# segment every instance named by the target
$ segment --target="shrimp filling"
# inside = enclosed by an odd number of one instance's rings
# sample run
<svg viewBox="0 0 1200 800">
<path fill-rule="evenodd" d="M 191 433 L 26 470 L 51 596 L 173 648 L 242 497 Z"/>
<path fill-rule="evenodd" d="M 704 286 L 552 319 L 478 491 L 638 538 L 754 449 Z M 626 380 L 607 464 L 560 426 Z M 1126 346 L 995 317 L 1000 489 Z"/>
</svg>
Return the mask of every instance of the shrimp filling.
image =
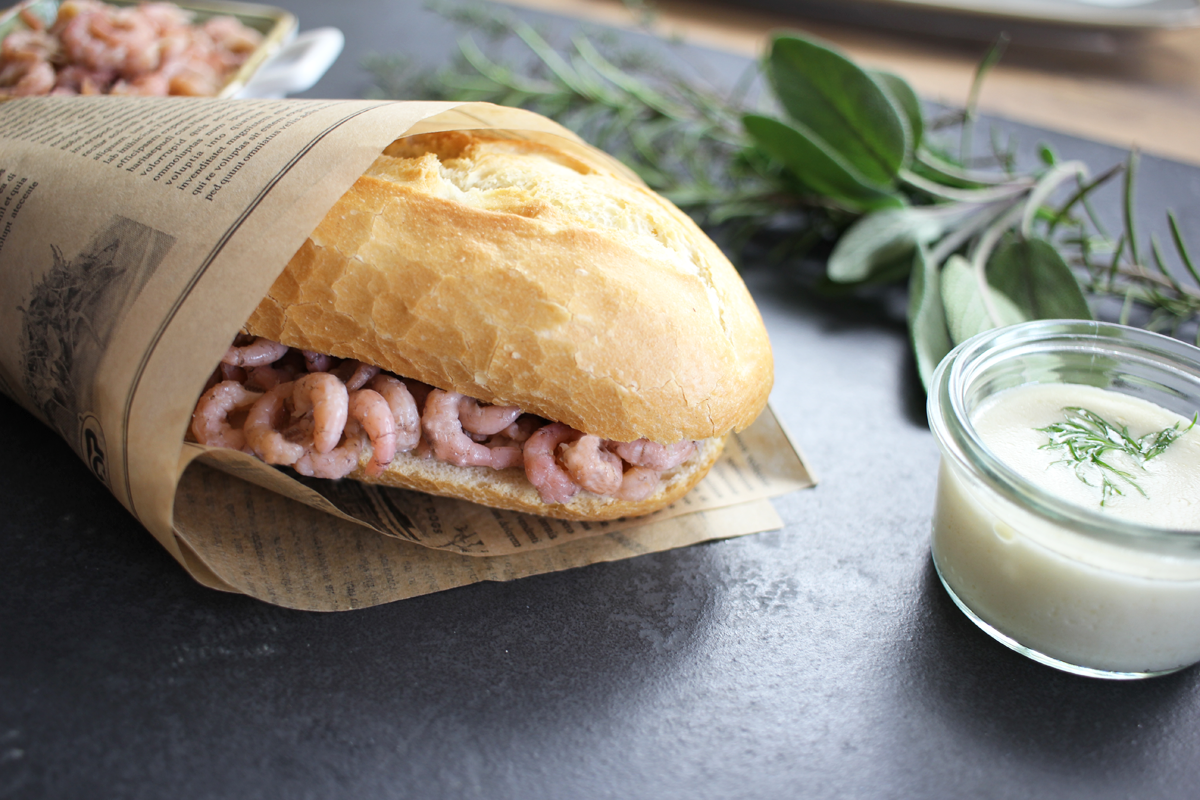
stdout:
<svg viewBox="0 0 1200 800">
<path fill-rule="evenodd" d="M 334 479 L 344 477 L 358 468 L 361 455 L 369 445 L 372 454 L 363 471 L 377 478 L 401 452 L 463 466 L 501 470 L 520 468 L 546 504 L 567 503 L 580 491 L 637 502 L 648 498 L 658 489 L 662 474 L 685 463 L 697 450 L 693 440 L 665 446 L 645 439 L 629 442 L 605 440 L 525 412 L 514 406 L 485 405 L 472 398 L 387 373 L 372 365 L 292 348 L 264 339 L 239 335 L 211 377 L 194 411 L 190 434 L 200 444 L 243 450 L 270 464 L 288 466 L 307 476 Z"/>
</svg>

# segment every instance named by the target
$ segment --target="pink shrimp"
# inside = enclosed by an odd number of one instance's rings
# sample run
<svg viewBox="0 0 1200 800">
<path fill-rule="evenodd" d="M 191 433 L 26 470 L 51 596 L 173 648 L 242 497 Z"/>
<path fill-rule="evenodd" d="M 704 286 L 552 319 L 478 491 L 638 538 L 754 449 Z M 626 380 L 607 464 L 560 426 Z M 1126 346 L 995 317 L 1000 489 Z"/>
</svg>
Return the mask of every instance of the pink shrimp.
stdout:
<svg viewBox="0 0 1200 800">
<path fill-rule="evenodd" d="M 334 360 L 332 356 L 319 353 L 313 351 L 303 350 L 302 353 L 304 358 L 307 371 L 312 372 L 327 372 L 334 366 Z"/>
<path fill-rule="evenodd" d="M 603 448 L 603 440 L 594 435 L 585 435 L 575 441 L 564 444 L 560 447 L 559 459 L 573 480 L 586 490 L 601 495 L 611 495 L 622 487 L 623 467 L 621 459 L 617 455 Z"/>
<path fill-rule="evenodd" d="M 183 69 L 187 63 L 187 53 L 191 45 L 191 38 L 186 28 L 165 29 L 159 25 L 159 32 L 157 46 L 160 56 L 160 66 L 156 73 L 168 78 Z M 146 6 L 142 5 L 142 11 L 146 10 Z"/>
<path fill-rule="evenodd" d="M 186 64 L 170 75 L 168 86 L 170 94 L 176 96 L 212 96 L 218 93 L 222 84 L 220 77 L 214 69 L 193 60 Z"/>
<path fill-rule="evenodd" d="M 547 424 L 545 420 L 531 415 L 523 415 L 519 422 L 515 422 L 497 434 L 484 438 L 483 444 L 492 450 L 494 462 L 493 466 L 498 469 L 513 467 L 522 467 L 524 463 L 523 445 L 537 428 Z M 502 460 L 503 464 L 495 463 Z"/>
<path fill-rule="evenodd" d="M 256 31 L 247 27 L 231 16 L 218 16 L 210 19 L 203 24 L 203 29 L 212 39 L 219 49 L 229 53 L 232 58 L 239 58 L 243 60 L 257 47 L 261 40 L 261 35 Z"/>
<path fill-rule="evenodd" d="M 349 394 L 349 417 L 359 423 L 369 438 L 373 451 L 372 458 L 365 469 L 369 476 L 379 476 L 394 459 L 397 449 L 397 433 L 395 420 L 388 403 L 381 394 L 371 389 L 360 389 Z"/>
<path fill-rule="evenodd" d="M 695 442 L 688 440 L 681 441 L 671 445 L 662 445 L 644 438 L 628 443 L 611 443 L 610 448 L 625 461 L 635 466 L 647 467 L 657 471 L 663 471 L 675 468 L 691 457 L 695 451 Z"/>
<path fill-rule="evenodd" d="M 324 453 L 319 453 L 309 449 L 291 466 L 302 475 L 325 479 L 338 479 L 346 476 L 357 468 L 366 438 L 361 427 L 356 421 L 351 420 L 345 425 L 341 444 Z"/>
<path fill-rule="evenodd" d="M 338 378 L 344 382 L 349 391 L 354 391 L 362 388 L 382 370 L 378 367 L 355 360 L 345 360 L 333 372 Z"/>
<path fill-rule="evenodd" d="M 97 33 L 123 54 L 121 69 L 122 73 L 129 76 L 136 76 L 148 73 L 158 68 L 160 64 L 160 52 L 157 46 L 158 31 L 145 17 L 134 10 L 126 10 L 126 13 L 115 13 L 104 19 L 104 24 L 98 28 Z"/>
<path fill-rule="evenodd" d="M 237 381 L 223 381 L 208 389 L 201 397 L 193 413 L 191 429 L 197 440 L 204 445 L 244 450 L 246 443 L 246 434 L 241 430 L 233 427 L 228 420 L 230 413 L 250 406 L 262 396 L 258 393 L 248 391 Z"/>
<path fill-rule="evenodd" d="M 272 365 L 250 367 L 246 372 L 245 385 L 253 390 L 266 391 L 272 389 L 282 383 L 294 381 L 296 375 L 295 371 L 287 366 L 279 367 Z"/>
<path fill-rule="evenodd" d="M 660 482 L 660 476 L 658 472 L 650 468 L 644 467 L 633 467 L 625 472 L 620 487 L 615 493 L 615 498 L 623 500 L 637 502 L 647 499 L 657 490 Z"/>
<path fill-rule="evenodd" d="M 402 380 L 413 398 L 419 413 L 423 414 L 427 398 L 433 390 L 432 386 L 413 379 L 404 378 Z"/>
<path fill-rule="evenodd" d="M 261 396 L 251 408 L 244 425 L 244 430 L 247 444 L 265 463 L 288 465 L 294 464 L 307 450 L 303 445 L 289 441 L 276 427 L 276 422 L 282 417 L 286 416 L 285 402 L 292 394 L 294 387 L 292 383 L 282 383 Z"/>
<path fill-rule="evenodd" d="M 511 450 L 515 448 L 498 448 L 494 450 L 474 441 L 464 432 L 458 416 L 459 401 L 463 395 L 434 388 L 426 400 L 422 421 L 422 427 L 426 438 L 430 443 L 437 459 L 459 466 L 486 466 L 501 470 L 515 465 L 512 452 L 495 452 Z"/>
<path fill-rule="evenodd" d="M 43 95 L 49 93 L 54 87 L 56 78 L 53 66 L 47 61 L 20 60 L 9 64 L 0 69 L 0 95 L 7 94 L 15 96 L 24 96 Z"/>
<path fill-rule="evenodd" d="M 331 373 L 308 373 L 294 381 L 292 394 L 293 420 L 311 413 L 313 421 L 313 446 L 318 454 L 327 454 L 336 447 L 348 419 L 349 398 L 346 386 Z"/>
<path fill-rule="evenodd" d="M 523 447 L 515 445 L 489 443 L 484 445 L 490 451 L 491 457 L 490 466 L 494 469 L 499 470 L 522 467 L 524 463 Z"/>
<path fill-rule="evenodd" d="M 7 61 L 32 61 L 49 62 L 58 49 L 56 40 L 42 29 L 34 30 L 16 30 L 6 36 L 0 44 L 0 56 Z"/>
<path fill-rule="evenodd" d="M 243 346 L 231 346 L 222 360 L 226 364 L 244 367 L 260 366 L 273 363 L 283 357 L 287 352 L 289 348 L 285 345 L 258 336 L 250 344 Z"/>
<path fill-rule="evenodd" d="M 217 368 L 222 376 L 222 380 L 231 380 L 243 383 L 246 381 L 247 375 L 246 371 L 240 367 L 235 366 L 221 362 Z"/>
<path fill-rule="evenodd" d="M 514 423 L 521 414 L 521 410 L 515 406 L 480 405 L 477 400 L 463 396 L 459 402 L 459 416 L 463 430 L 469 433 L 484 436 L 490 436 L 501 432 Z"/>
<path fill-rule="evenodd" d="M 117 70 L 131 75 L 157 67 L 157 52 L 154 48 L 155 30 L 134 15 L 116 12 L 109 14 L 102 5 L 90 8 L 81 9 L 60 29 L 56 26 L 67 57 L 74 62 L 96 70 Z"/>
<path fill-rule="evenodd" d="M 537 490 L 545 503 L 566 503 L 577 493 L 580 487 L 557 461 L 556 450 L 560 444 L 572 441 L 581 436 L 579 432 L 562 423 L 552 423 L 536 431 L 525 443 L 523 450 L 524 462 L 527 478 Z"/>
<path fill-rule="evenodd" d="M 246 371 L 241 368 L 222 363 L 220 363 L 206 382 L 205 391 L 207 391 L 222 381 L 232 381 L 241 384 L 245 384 L 247 379 Z M 248 388 L 254 391 L 261 391 L 262 387 L 248 386 Z"/>
<path fill-rule="evenodd" d="M 386 401 L 394 418 L 397 436 L 396 447 L 399 452 L 409 452 L 417 446 L 421 438 L 421 421 L 415 400 L 402 381 L 389 375 L 383 374 L 377 376 L 368 384 L 370 388 L 379 393 Z"/>
<path fill-rule="evenodd" d="M 531 414 L 522 414 L 517 420 L 502 431 L 500 435 L 514 443 L 521 444 L 528 440 L 535 431 L 548 423 L 545 419 Z"/>
<path fill-rule="evenodd" d="M 170 2 L 142 2 L 138 7 L 141 14 L 160 32 L 170 32 L 176 29 L 186 28 L 191 20 L 191 13 Z"/>
<path fill-rule="evenodd" d="M 68 65 L 59 69 L 56 80 L 54 94 L 71 94 L 92 95 L 103 94 L 105 90 L 115 79 L 115 73 L 94 70 L 76 65 Z"/>
<path fill-rule="evenodd" d="M 166 96 L 169 92 L 169 80 L 166 75 L 158 72 L 141 75 L 131 80 L 116 80 L 107 92 L 112 95 L 143 96 Z"/>
</svg>

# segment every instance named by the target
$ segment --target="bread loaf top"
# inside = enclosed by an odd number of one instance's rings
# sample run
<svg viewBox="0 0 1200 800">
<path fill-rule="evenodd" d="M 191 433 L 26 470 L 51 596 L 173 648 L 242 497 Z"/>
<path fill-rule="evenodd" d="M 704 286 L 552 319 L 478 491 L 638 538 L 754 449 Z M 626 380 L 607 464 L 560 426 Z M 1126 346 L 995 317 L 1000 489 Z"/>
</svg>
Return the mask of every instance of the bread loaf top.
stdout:
<svg viewBox="0 0 1200 800">
<path fill-rule="evenodd" d="M 602 172 L 546 145 L 489 133 L 455 132 L 412 136 L 395 142 L 336 204 L 288 264 L 247 324 L 247 331 L 301 348 L 376 364 L 395 373 L 488 402 L 509 405 L 608 439 L 630 441 L 643 437 L 663 443 L 717 436 L 749 425 L 765 405 L 774 375 L 770 347 L 758 310 L 732 264 L 686 215 L 657 194 L 616 174 Z"/>
</svg>

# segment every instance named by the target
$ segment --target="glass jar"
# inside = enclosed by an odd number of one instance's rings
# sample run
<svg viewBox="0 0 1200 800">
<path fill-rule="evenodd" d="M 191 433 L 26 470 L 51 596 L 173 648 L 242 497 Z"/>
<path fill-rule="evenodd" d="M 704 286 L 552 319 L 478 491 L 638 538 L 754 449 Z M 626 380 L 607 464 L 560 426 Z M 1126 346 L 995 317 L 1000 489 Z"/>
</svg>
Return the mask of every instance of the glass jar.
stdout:
<svg viewBox="0 0 1200 800">
<path fill-rule="evenodd" d="M 956 347 L 937 368 L 929 393 L 928 417 L 942 454 L 932 530 L 932 555 L 941 581 L 956 604 L 985 632 L 1019 653 L 1065 671 L 1097 677 L 1128 679 L 1170 673 L 1200 661 L 1200 532 L 1153 527 L 1113 517 L 1102 510 L 1071 504 L 1019 474 L 984 445 L 972 421 L 980 405 L 1003 390 L 1031 384 L 1081 384 L 1133 396 L 1191 419 L 1200 407 L 1200 350 L 1172 338 L 1121 325 L 1077 320 L 1029 322 L 986 332 Z"/>
</svg>

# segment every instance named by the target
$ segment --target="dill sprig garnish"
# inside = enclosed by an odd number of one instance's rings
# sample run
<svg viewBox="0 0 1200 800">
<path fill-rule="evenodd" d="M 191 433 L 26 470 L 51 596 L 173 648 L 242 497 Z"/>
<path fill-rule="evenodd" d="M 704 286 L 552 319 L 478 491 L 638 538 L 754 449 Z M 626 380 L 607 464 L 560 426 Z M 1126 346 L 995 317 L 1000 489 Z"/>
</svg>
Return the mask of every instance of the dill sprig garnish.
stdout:
<svg viewBox="0 0 1200 800">
<path fill-rule="evenodd" d="M 1149 497 L 1131 473 L 1116 466 L 1105 456 L 1109 453 L 1121 453 L 1128 457 L 1135 467 L 1144 471 L 1146 463 L 1161 454 L 1175 441 L 1197 423 L 1196 418 L 1184 429 L 1179 422 L 1171 427 L 1136 438 L 1129 433 L 1127 426 L 1117 426 L 1090 410 L 1080 407 L 1064 407 L 1065 420 L 1036 430 L 1049 435 L 1049 441 L 1039 449 L 1064 450 L 1068 456 L 1053 463 L 1063 463 L 1072 466 L 1076 475 L 1083 483 L 1101 489 L 1101 507 L 1114 495 L 1123 496 L 1118 480 L 1130 485 L 1144 497 Z"/>
</svg>

